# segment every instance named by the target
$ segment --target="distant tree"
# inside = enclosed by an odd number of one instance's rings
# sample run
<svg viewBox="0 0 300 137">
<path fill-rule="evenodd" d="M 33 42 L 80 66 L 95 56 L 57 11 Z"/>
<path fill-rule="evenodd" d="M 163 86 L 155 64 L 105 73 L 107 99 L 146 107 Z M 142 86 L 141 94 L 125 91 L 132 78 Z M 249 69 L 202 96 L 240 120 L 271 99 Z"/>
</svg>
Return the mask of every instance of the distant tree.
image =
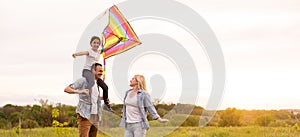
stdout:
<svg viewBox="0 0 300 137">
<path fill-rule="evenodd" d="M 0 129 L 7 129 L 11 128 L 11 123 L 6 119 L 1 119 L 0 117 Z"/>
<path fill-rule="evenodd" d="M 34 120 L 38 123 L 41 123 L 41 119 L 42 120 L 40 115 L 41 113 L 41 109 L 42 107 L 38 105 L 33 105 L 30 112 L 30 115 L 29 119 Z"/>
<path fill-rule="evenodd" d="M 111 104 L 111 108 L 115 111 L 115 113 L 121 116 L 123 107 L 123 104 L 118 104 L 114 105 L 116 104 Z"/>
<path fill-rule="evenodd" d="M 16 112 L 16 106 L 15 106 L 11 104 L 8 104 L 3 107 L 3 112 L 7 118 L 8 117 L 12 114 L 10 113 Z"/>
<path fill-rule="evenodd" d="M 48 106 L 48 99 L 43 100 L 45 99 L 39 99 L 38 101 L 41 105 L 42 108 L 44 108 Z"/>
<path fill-rule="evenodd" d="M 241 119 L 242 115 L 241 112 L 240 112 L 235 108 L 227 108 L 227 109 L 223 111 L 220 115 L 220 119 L 219 124 L 221 126 L 241 126 Z"/>
<path fill-rule="evenodd" d="M 6 116 L 3 111 L 0 111 L 0 119 L 6 119 Z"/>
<path fill-rule="evenodd" d="M 300 113 L 298 113 L 295 115 L 295 119 L 300 120 Z"/>
<path fill-rule="evenodd" d="M 36 121 L 29 119 L 27 119 L 23 121 L 21 125 L 22 128 L 35 128 L 39 127 L 38 123 Z"/>
<path fill-rule="evenodd" d="M 14 127 L 18 125 L 19 124 L 19 120 L 21 116 L 21 113 L 16 111 L 16 112 L 11 113 L 11 114 L 8 119 L 11 123 L 12 126 Z"/>
<path fill-rule="evenodd" d="M 159 104 L 155 105 L 155 108 L 158 109 L 163 109 L 167 112 L 171 111 L 174 107 L 175 105 L 175 104 Z"/>
<path fill-rule="evenodd" d="M 155 106 L 159 104 L 161 101 L 161 99 L 157 98 L 155 98 L 153 102 L 153 106 L 154 104 Z"/>
<path fill-rule="evenodd" d="M 275 120 L 271 121 L 268 125 L 270 127 L 287 127 L 289 125 L 288 122 L 289 121 L 281 120 Z"/>
<path fill-rule="evenodd" d="M 167 111 L 165 109 L 159 108 L 158 107 L 157 112 L 162 118 L 166 113 L 167 115 Z"/>
<path fill-rule="evenodd" d="M 275 119 L 272 115 L 266 114 L 264 115 L 258 116 L 255 120 L 255 124 L 259 125 L 260 126 L 268 126 L 270 123 L 275 121 Z"/>
<path fill-rule="evenodd" d="M 188 116 L 186 120 L 180 125 L 183 126 L 189 126 L 187 127 L 192 126 L 199 126 L 199 122 L 200 118 L 199 116 L 191 115 L 189 116 Z"/>
<path fill-rule="evenodd" d="M 282 111 L 275 111 L 274 113 L 274 117 L 279 120 L 286 120 L 291 118 L 291 113 L 290 113 L 286 111 L 280 110 Z"/>
<path fill-rule="evenodd" d="M 173 109 L 175 110 L 177 114 L 190 114 L 195 106 L 195 105 L 186 104 L 182 104 L 178 103 Z"/>
<path fill-rule="evenodd" d="M 202 113 L 203 110 L 205 110 L 201 107 L 196 106 L 191 113 L 191 115 L 199 115 L 199 117 Z"/>
<path fill-rule="evenodd" d="M 39 125 L 42 127 L 47 127 L 52 126 L 52 114 L 51 116 L 52 110 L 52 106 L 49 107 L 49 106 L 45 108 L 41 108 L 40 115 L 40 120 Z"/>
</svg>

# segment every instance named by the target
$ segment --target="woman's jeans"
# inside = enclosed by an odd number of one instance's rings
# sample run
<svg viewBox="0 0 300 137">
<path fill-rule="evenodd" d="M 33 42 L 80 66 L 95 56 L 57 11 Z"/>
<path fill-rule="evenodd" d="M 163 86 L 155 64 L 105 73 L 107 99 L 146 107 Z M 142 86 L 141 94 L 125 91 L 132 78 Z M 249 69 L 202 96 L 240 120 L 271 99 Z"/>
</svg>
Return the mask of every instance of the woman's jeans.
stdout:
<svg viewBox="0 0 300 137">
<path fill-rule="evenodd" d="M 142 122 L 138 122 L 136 123 L 126 123 L 125 126 L 125 132 L 124 137 L 145 137 L 146 135 L 146 129 L 143 129 L 142 126 Z"/>
</svg>

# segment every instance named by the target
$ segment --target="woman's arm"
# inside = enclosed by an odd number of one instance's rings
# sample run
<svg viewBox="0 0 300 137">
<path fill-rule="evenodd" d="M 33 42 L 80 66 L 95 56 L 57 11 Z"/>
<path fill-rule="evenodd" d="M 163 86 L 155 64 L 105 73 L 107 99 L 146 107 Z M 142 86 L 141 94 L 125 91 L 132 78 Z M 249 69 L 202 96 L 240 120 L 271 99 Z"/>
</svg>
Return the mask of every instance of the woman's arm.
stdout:
<svg viewBox="0 0 300 137">
<path fill-rule="evenodd" d="M 161 123 L 165 123 L 169 121 L 168 119 L 164 119 L 160 118 L 160 117 L 157 112 L 151 101 L 151 98 L 149 94 L 147 93 L 145 93 L 146 95 L 144 99 L 145 103 L 144 101 L 145 104 L 144 104 L 146 108 L 151 115 L 153 120 L 157 120 Z"/>
</svg>

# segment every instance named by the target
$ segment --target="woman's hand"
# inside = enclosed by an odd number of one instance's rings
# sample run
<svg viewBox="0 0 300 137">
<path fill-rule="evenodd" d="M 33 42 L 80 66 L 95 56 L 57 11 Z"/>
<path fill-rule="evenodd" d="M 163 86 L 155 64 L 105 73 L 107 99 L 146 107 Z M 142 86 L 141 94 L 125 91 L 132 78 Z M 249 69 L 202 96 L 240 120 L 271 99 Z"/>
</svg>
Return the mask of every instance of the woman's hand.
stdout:
<svg viewBox="0 0 300 137">
<path fill-rule="evenodd" d="M 166 123 L 170 120 L 166 119 L 158 118 L 157 120 L 161 123 Z"/>
</svg>

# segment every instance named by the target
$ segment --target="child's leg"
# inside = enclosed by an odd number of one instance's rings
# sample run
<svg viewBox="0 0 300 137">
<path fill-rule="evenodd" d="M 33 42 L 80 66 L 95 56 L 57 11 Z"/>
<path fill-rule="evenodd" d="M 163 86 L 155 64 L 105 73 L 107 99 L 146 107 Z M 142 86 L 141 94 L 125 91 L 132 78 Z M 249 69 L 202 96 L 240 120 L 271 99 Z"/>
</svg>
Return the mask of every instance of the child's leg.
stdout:
<svg viewBox="0 0 300 137">
<path fill-rule="evenodd" d="M 90 89 L 94 86 L 95 82 L 95 80 L 94 82 L 95 78 L 94 74 L 90 71 L 92 70 L 84 69 L 83 70 L 82 76 L 86 78 L 88 85 L 88 89 Z"/>
</svg>

